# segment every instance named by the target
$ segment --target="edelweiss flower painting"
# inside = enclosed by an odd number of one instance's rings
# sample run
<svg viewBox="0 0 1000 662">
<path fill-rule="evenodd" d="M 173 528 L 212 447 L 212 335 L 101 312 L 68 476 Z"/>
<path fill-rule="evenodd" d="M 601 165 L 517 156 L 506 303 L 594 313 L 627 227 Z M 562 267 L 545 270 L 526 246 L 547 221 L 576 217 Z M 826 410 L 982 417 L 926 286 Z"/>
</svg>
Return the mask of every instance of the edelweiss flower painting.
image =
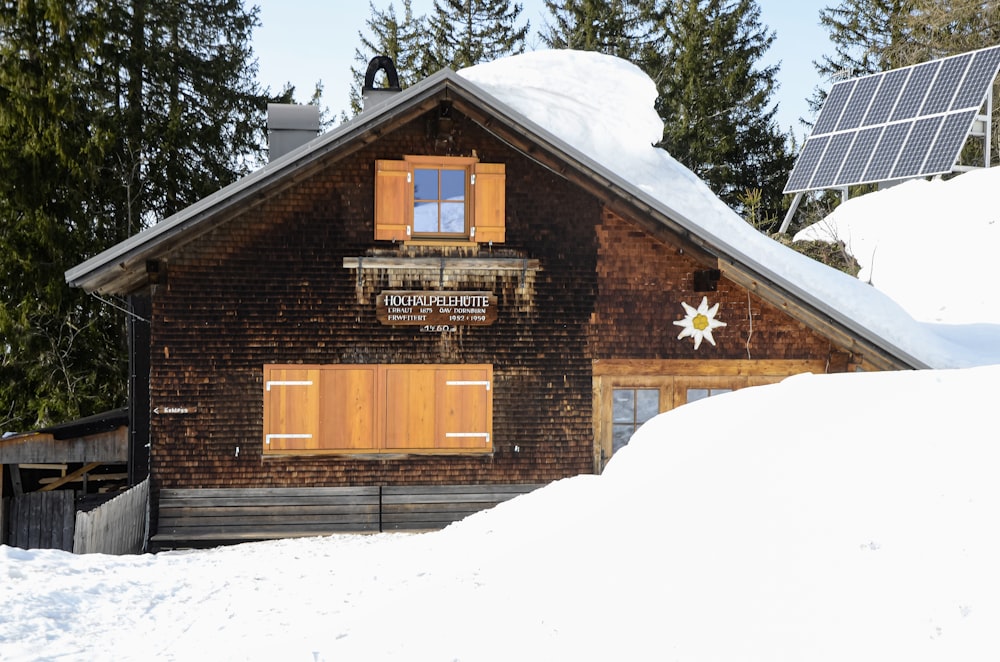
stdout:
<svg viewBox="0 0 1000 662">
<path fill-rule="evenodd" d="M 695 351 L 699 348 L 703 338 L 714 346 L 715 342 L 712 333 L 713 329 L 726 326 L 725 322 L 715 319 L 719 306 L 719 302 L 709 308 L 707 297 L 703 297 L 702 301 L 696 309 L 684 302 L 680 302 L 687 314 L 683 320 L 673 321 L 675 325 L 684 327 L 678 336 L 678 340 L 688 337 L 693 337 Z"/>
</svg>

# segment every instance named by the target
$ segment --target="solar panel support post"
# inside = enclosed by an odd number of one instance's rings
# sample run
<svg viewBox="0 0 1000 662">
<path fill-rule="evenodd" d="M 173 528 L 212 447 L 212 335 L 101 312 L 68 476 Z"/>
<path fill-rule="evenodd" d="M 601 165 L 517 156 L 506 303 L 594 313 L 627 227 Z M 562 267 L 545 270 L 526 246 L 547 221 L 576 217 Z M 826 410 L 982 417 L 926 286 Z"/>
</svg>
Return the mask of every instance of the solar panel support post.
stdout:
<svg viewBox="0 0 1000 662">
<path fill-rule="evenodd" d="M 984 140 L 984 155 L 985 167 L 989 168 L 991 164 L 991 155 L 993 104 L 993 87 L 991 83 L 989 88 L 986 100 L 986 128 Z"/>
<path fill-rule="evenodd" d="M 803 191 L 795 193 L 791 204 L 785 216 L 779 229 L 779 234 L 784 234 L 787 230 L 794 215 L 800 203 L 803 196 Z"/>
</svg>

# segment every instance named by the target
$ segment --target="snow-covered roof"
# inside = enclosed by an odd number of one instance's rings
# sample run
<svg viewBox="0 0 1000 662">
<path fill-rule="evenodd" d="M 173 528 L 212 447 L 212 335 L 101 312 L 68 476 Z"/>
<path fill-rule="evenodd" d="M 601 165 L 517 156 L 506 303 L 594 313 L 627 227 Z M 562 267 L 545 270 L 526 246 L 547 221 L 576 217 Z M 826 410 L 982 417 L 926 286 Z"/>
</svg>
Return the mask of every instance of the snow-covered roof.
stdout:
<svg viewBox="0 0 1000 662">
<path fill-rule="evenodd" d="M 173 216 L 66 272 L 69 284 L 99 291 L 118 291 L 139 285 L 147 259 L 193 239 L 264 193 L 289 181 L 288 174 L 317 166 L 329 156 L 370 135 L 388 123 L 422 112 L 442 91 L 471 100 L 546 151 L 556 154 L 663 222 L 668 221 L 712 248 L 727 275 L 748 279 L 811 310 L 812 314 L 893 357 L 899 364 L 914 367 L 955 367 L 987 363 L 981 352 L 916 321 L 894 301 L 875 288 L 803 256 L 757 232 L 713 194 L 707 185 L 663 150 L 653 146 L 662 136 L 662 122 L 654 111 L 655 85 L 641 70 L 624 60 L 596 53 L 573 51 L 535 51 L 454 72 L 443 70 L 384 103 Z"/>
</svg>

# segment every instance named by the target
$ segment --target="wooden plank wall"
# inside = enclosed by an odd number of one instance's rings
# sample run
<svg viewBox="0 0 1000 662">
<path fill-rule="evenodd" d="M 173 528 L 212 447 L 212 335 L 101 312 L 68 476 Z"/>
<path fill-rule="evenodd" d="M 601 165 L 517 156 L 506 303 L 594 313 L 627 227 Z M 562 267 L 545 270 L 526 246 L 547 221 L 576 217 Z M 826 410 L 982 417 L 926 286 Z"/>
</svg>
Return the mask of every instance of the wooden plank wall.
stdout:
<svg viewBox="0 0 1000 662">
<path fill-rule="evenodd" d="M 91 511 L 77 513 L 72 552 L 77 553 L 132 554 L 142 552 L 144 547 L 148 517 L 149 480 L 147 479 L 127 491 L 120 494 L 110 501 Z"/>
<path fill-rule="evenodd" d="M 11 501 L 8 545 L 28 549 L 60 549 L 66 551 L 73 551 L 73 545 L 75 514 L 75 492 L 71 490 L 57 490 L 46 492 L 36 492 L 13 497 Z"/>
</svg>

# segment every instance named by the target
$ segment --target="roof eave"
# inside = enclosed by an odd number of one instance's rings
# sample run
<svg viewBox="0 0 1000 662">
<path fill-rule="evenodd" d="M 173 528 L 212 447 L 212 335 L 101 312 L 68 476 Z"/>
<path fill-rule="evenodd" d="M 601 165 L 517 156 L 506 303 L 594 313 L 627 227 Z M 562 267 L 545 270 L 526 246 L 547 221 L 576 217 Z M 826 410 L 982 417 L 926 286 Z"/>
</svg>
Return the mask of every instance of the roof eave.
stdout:
<svg viewBox="0 0 1000 662">
<path fill-rule="evenodd" d="M 368 136 L 376 137 L 381 127 L 391 124 L 400 116 L 413 112 L 429 99 L 436 97 L 459 79 L 451 69 L 444 69 L 351 120 L 324 134 L 171 216 L 66 271 L 65 280 L 71 286 L 98 293 L 127 294 L 141 287 L 145 281 L 145 261 L 156 258 L 166 248 L 189 242 L 200 234 L 195 228 L 207 231 L 203 226 L 207 220 L 223 218 L 229 213 L 242 208 L 272 187 L 279 187 L 287 174 L 300 171 L 340 150 L 347 144 L 357 142 L 364 145 Z"/>
</svg>

